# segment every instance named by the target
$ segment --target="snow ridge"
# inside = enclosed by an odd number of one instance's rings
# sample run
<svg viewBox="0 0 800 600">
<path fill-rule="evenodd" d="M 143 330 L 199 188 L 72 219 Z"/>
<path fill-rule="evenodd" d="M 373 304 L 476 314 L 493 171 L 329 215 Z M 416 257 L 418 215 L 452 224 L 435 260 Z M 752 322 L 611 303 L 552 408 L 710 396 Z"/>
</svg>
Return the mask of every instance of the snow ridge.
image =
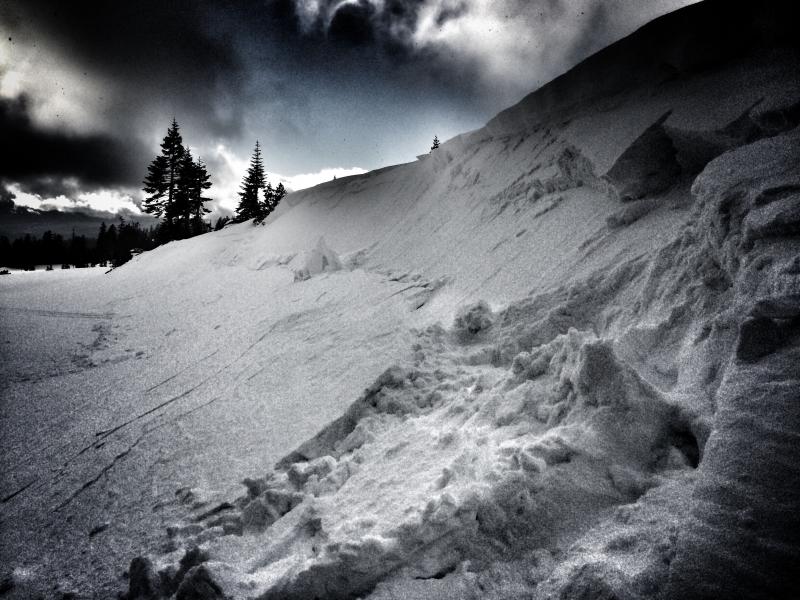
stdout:
<svg viewBox="0 0 800 600">
<path fill-rule="evenodd" d="M 797 193 L 800 132 L 796 131 L 744 146 L 713 161 L 694 182 L 695 209 L 685 229 L 652 260 L 641 256 L 549 293 L 532 295 L 496 313 L 483 301 L 462 309 L 449 330 L 435 324 L 419 332 L 408 361 L 387 369 L 341 417 L 282 460 L 264 477 L 245 481 L 248 493 L 208 517 L 194 519 L 202 528 L 178 529 L 180 545 L 209 547 L 208 572 L 231 597 L 286 598 L 427 598 L 431 597 L 506 598 L 522 593 L 534 598 L 593 597 L 600 593 L 623 598 L 691 597 L 699 587 L 709 596 L 746 589 L 754 597 L 780 597 L 800 550 L 797 538 L 795 472 L 790 432 L 800 426 L 792 398 L 800 377 L 797 367 L 800 297 L 799 239 L 780 204 Z M 736 514 L 724 507 L 744 494 L 749 508 Z M 743 528 L 754 530 L 752 546 L 735 544 Z M 764 439 L 774 440 L 758 453 L 743 449 Z M 161 560 L 167 565 L 183 556 L 181 549 Z M 741 567 L 758 563 L 760 577 Z M 742 485 L 733 482 L 743 473 L 753 473 Z M 759 500 L 766 493 L 787 503 Z"/>
</svg>

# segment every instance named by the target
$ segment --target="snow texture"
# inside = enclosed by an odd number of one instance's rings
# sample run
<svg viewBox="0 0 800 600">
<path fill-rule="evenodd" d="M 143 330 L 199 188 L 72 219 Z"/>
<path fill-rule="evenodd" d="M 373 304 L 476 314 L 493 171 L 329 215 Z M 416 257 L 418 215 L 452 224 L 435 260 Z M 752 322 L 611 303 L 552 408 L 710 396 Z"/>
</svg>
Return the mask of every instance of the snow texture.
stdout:
<svg viewBox="0 0 800 600">
<path fill-rule="evenodd" d="M 800 72 L 788 1 L 766 6 L 711 0 L 669 15 L 586 61 L 474 132 L 449 140 L 423 160 L 341 179 L 290 195 L 264 228 L 243 223 L 144 253 L 113 273 L 14 274 L 0 280 L 2 316 L 2 588 L 9 598 L 58 593 L 107 599 L 123 589 L 128 599 L 241 598 L 498 599 L 795 598 L 800 549 L 800 210 Z M 720 10 L 734 11 L 737 36 L 713 21 Z"/>
</svg>

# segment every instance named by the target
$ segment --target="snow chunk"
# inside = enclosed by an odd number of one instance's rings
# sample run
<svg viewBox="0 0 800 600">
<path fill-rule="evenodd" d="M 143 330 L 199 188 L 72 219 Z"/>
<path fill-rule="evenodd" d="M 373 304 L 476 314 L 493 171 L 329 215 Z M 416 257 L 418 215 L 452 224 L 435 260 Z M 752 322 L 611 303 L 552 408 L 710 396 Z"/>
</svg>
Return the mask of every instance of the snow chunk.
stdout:
<svg viewBox="0 0 800 600">
<path fill-rule="evenodd" d="M 492 311 L 484 300 L 464 308 L 458 312 L 455 318 L 453 330 L 455 336 L 460 340 L 466 342 L 474 339 L 492 326 L 493 320 Z"/>
<path fill-rule="evenodd" d="M 294 271 L 294 277 L 295 281 L 303 281 L 321 273 L 337 271 L 342 269 L 342 263 L 339 257 L 326 243 L 323 237 L 320 237 L 315 248 L 304 253 L 302 259 L 302 266 Z"/>
</svg>

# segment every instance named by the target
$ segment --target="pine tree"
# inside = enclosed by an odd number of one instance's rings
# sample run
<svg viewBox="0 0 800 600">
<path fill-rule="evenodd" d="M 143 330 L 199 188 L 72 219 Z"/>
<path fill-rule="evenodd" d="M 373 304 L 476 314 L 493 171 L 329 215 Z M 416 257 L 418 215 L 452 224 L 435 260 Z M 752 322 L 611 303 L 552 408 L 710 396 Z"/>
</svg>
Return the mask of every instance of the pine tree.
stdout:
<svg viewBox="0 0 800 600">
<path fill-rule="evenodd" d="M 144 181 L 144 192 L 149 195 L 145 199 L 142 206 L 142 210 L 147 213 L 152 214 L 159 218 L 163 215 L 166 202 L 164 197 L 167 191 L 166 179 L 167 180 L 168 163 L 167 159 L 162 155 L 158 155 L 151 163 L 148 167 L 148 173 Z"/>
<path fill-rule="evenodd" d="M 192 156 L 191 151 L 187 149 L 184 153 L 179 164 L 178 177 L 174 199 L 170 213 L 173 223 L 175 235 L 186 237 L 206 232 L 202 216 L 210 212 L 203 204 L 210 200 L 203 196 L 204 191 L 211 187 L 210 176 L 202 160 L 195 161 Z"/>
<path fill-rule="evenodd" d="M 161 147 L 162 153 L 152 161 L 148 168 L 148 173 L 144 181 L 144 190 L 148 195 L 143 204 L 143 211 L 160 217 L 164 215 L 168 228 L 172 223 L 172 219 L 175 213 L 173 206 L 179 179 L 179 169 L 185 151 L 177 122 L 174 118 L 172 124 L 162 142 Z"/>
<path fill-rule="evenodd" d="M 195 164 L 190 150 L 186 149 L 180 159 L 178 164 L 176 185 L 172 204 L 164 211 L 168 222 L 172 224 L 173 237 L 181 238 L 189 236 L 189 225 L 191 209 L 191 197 L 193 193 Z"/>
<path fill-rule="evenodd" d="M 277 187 L 273 189 L 272 185 L 268 181 L 264 190 L 264 199 L 260 206 L 260 215 L 253 221 L 257 224 L 262 222 L 274 211 L 278 204 L 287 193 L 283 184 L 279 183 Z"/>
<path fill-rule="evenodd" d="M 95 250 L 97 262 L 100 264 L 104 264 L 108 259 L 108 251 L 107 228 L 105 222 L 103 221 L 100 226 L 96 242 Z"/>
<path fill-rule="evenodd" d="M 270 182 L 268 180 L 263 190 L 263 200 L 259 202 L 259 214 L 254 220 L 254 224 L 260 224 L 267 218 L 272 211 L 272 206 L 274 199 L 274 190 Z"/>
<path fill-rule="evenodd" d="M 258 191 L 265 189 L 265 178 L 259 142 L 257 140 L 255 147 L 247 173 L 243 180 L 240 193 L 239 191 L 240 203 L 236 210 L 236 222 L 242 222 L 251 219 L 256 219 L 260 217 L 261 213 L 259 202 Z"/>
<path fill-rule="evenodd" d="M 439 148 L 440 144 L 439 140 L 437 135 L 435 135 L 433 141 L 433 143 L 431 147 L 431 151 L 432 151 Z"/>
<path fill-rule="evenodd" d="M 210 209 L 205 207 L 205 203 L 211 199 L 203 197 L 203 192 L 211 187 L 210 177 L 205 164 L 199 157 L 197 162 L 193 163 L 192 176 L 192 192 L 189 198 L 189 211 L 192 221 L 192 234 L 197 235 L 210 230 L 203 220 L 203 215 L 210 213 Z"/>
<path fill-rule="evenodd" d="M 272 207 L 272 211 L 276 208 L 279 203 L 287 193 L 283 183 L 279 183 L 274 192 Z"/>
</svg>

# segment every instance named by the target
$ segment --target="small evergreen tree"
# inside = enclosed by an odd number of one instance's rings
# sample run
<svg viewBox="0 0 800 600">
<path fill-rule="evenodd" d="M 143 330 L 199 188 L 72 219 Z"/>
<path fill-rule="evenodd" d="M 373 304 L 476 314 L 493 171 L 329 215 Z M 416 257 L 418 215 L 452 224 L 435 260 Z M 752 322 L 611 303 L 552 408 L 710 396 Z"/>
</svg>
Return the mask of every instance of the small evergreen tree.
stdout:
<svg viewBox="0 0 800 600">
<path fill-rule="evenodd" d="M 264 221 L 274 210 L 287 192 L 283 184 L 279 183 L 277 187 L 273 189 L 272 185 L 268 181 L 264 190 L 264 199 L 260 205 L 261 214 L 255 219 L 254 223 L 258 224 Z"/>
<path fill-rule="evenodd" d="M 439 148 L 440 144 L 437 134 L 436 136 L 435 134 L 431 148 L 431 152 L 432 151 Z"/>
<path fill-rule="evenodd" d="M 271 212 L 274 199 L 274 190 L 270 182 L 268 180 L 263 190 L 263 197 L 259 204 L 259 214 L 254 220 L 254 224 L 260 224 L 266 219 Z"/>
<path fill-rule="evenodd" d="M 259 142 L 257 140 L 255 147 L 247 173 L 244 177 L 239 195 L 240 199 L 239 205 L 236 210 L 236 222 L 242 222 L 251 219 L 256 219 L 261 217 L 261 210 L 258 191 L 265 188 L 265 178 Z"/>
<path fill-rule="evenodd" d="M 274 210 L 282 199 L 286 196 L 287 192 L 283 184 L 284 183 L 279 183 L 277 187 L 275 188 L 273 198 L 272 210 Z"/>
</svg>

